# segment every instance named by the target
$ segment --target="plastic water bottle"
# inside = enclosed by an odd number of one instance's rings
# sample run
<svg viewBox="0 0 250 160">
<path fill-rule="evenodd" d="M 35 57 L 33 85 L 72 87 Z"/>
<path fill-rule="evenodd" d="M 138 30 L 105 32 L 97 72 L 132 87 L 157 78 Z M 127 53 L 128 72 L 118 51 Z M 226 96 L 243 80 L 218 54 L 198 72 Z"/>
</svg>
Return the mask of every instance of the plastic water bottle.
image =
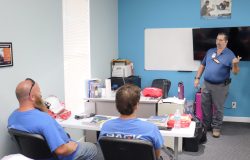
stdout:
<svg viewBox="0 0 250 160">
<path fill-rule="evenodd" d="M 181 110 L 177 109 L 174 115 L 174 121 L 175 119 L 174 128 L 178 129 L 181 128 L 181 116 L 180 111 Z"/>
</svg>

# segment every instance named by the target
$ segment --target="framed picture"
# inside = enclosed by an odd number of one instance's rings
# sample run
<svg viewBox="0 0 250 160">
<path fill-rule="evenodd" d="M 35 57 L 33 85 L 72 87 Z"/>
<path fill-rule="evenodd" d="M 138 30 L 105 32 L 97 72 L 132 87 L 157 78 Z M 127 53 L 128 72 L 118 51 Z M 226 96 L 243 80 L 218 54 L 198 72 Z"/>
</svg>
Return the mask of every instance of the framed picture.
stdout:
<svg viewBox="0 0 250 160">
<path fill-rule="evenodd" d="M 200 14 L 202 19 L 230 19 L 231 17 L 232 4 L 232 0 L 201 0 L 201 5 Z"/>
<path fill-rule="evenodd" d="M 13 65 L 13 56 L 12 47 L 12 43 L 10 42 L 0 42 L 0 67 L 14 66 Z"/>
</svg>

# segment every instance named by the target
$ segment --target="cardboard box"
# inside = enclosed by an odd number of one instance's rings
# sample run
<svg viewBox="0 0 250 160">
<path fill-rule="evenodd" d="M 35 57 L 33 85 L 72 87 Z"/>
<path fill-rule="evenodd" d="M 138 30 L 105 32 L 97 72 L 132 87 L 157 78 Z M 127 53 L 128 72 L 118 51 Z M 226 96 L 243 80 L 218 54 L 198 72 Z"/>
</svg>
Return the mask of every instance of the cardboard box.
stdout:
<svg viewBox="0 0 250 160">
<path fill-rule="evenodd" d="M 133 69 L 132 64 L 128 64 L 130 65 L 112 65 L 112 77 L 128 77 L 132 75 L 133 75 Z"/>
</svg>

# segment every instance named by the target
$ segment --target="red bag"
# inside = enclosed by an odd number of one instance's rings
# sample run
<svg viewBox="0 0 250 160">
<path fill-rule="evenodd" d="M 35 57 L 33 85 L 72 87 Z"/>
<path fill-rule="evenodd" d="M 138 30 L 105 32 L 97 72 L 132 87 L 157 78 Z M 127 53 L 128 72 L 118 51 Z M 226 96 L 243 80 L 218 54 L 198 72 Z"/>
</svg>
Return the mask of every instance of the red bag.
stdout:
<svg viewBox="0 0 250 160">
<path fill-rule="evenodd" d="M 56 114 L 52 111 L 50 110 L 48 110 L 48 113 L 52 118 L 57 119 L 67 120 L 71 115 L 71 111 L 67 110 L 68 109 L 63 109 L 60 113 Z"/>
<path fill-rule="evenodd" d="M 144 88 L 142 92 L 143 94 L 143 96 L 148 97 L 154 97 L 155 98 L 162 97 L 162 89 L 157 88 L 153 87 L 146 87 L 148 88 Z"/>
<path fill-rule="evenodd" d="M 59 100 L 56 96 L 50 96 L 45 99 L 45 104 L 49 109 L 48 114 L 55 119 L 61 119 L 66 120 L 70 117 L 71 113 L 72 112 L 66 109 L 65 108 L 65 104 Z"/>
<path fill-rule="evenodd" d="M 190 125 L 192 116 L 189 114 L 182 114 L 181 117 L 181 128 L 185 128 L 190 126 L 188 125 Z M 170 114 L 169 117 L 169 119 L 167 123 L 167 126 L 171 128 L 174 128 L 174 124 L 175 122 L 174 118 L 174 114 Z"/>
</svg>

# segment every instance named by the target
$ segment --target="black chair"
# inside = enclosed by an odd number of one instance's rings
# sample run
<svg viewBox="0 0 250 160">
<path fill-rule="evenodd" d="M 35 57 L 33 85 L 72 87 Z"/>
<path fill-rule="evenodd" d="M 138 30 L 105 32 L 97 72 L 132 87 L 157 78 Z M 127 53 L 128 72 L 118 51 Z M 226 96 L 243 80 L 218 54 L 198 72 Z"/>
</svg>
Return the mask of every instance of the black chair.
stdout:
<svg viewBox="0 0 250 160">
<path fill-rule="evenodd" d="M 168 97 L 168 95 L 171 85 L 171 81 L 167 79 L 154 79 L 152 82 L 151 87 L 153 87 L 157 88 L 162 89 L 162 98 L 164 98 L 164 99 Z"/>
<path fill-rule="evenodd" d="M 11 128 L 9 128 L 8 131 L 12 138 L 15 142 L 18 148 L 20 153 L 27 157 L 34 159 L 46 159 L 51 158 L 58 159 L 56 155 L 50 151 L 49 147 L 46 141 L 42 136 L 38 134 L 34 134 L 26 132 Z"/>
<path fill-rule="evenodd" d="M 125 139 L 109 137 L 102 137 L 99 139 L 99 143 L 101 147 L 105 160 L 156 160 L 155 151 L 151 142 L 146 141 L 142 140 L 134 139 Z"/>
</svg>

